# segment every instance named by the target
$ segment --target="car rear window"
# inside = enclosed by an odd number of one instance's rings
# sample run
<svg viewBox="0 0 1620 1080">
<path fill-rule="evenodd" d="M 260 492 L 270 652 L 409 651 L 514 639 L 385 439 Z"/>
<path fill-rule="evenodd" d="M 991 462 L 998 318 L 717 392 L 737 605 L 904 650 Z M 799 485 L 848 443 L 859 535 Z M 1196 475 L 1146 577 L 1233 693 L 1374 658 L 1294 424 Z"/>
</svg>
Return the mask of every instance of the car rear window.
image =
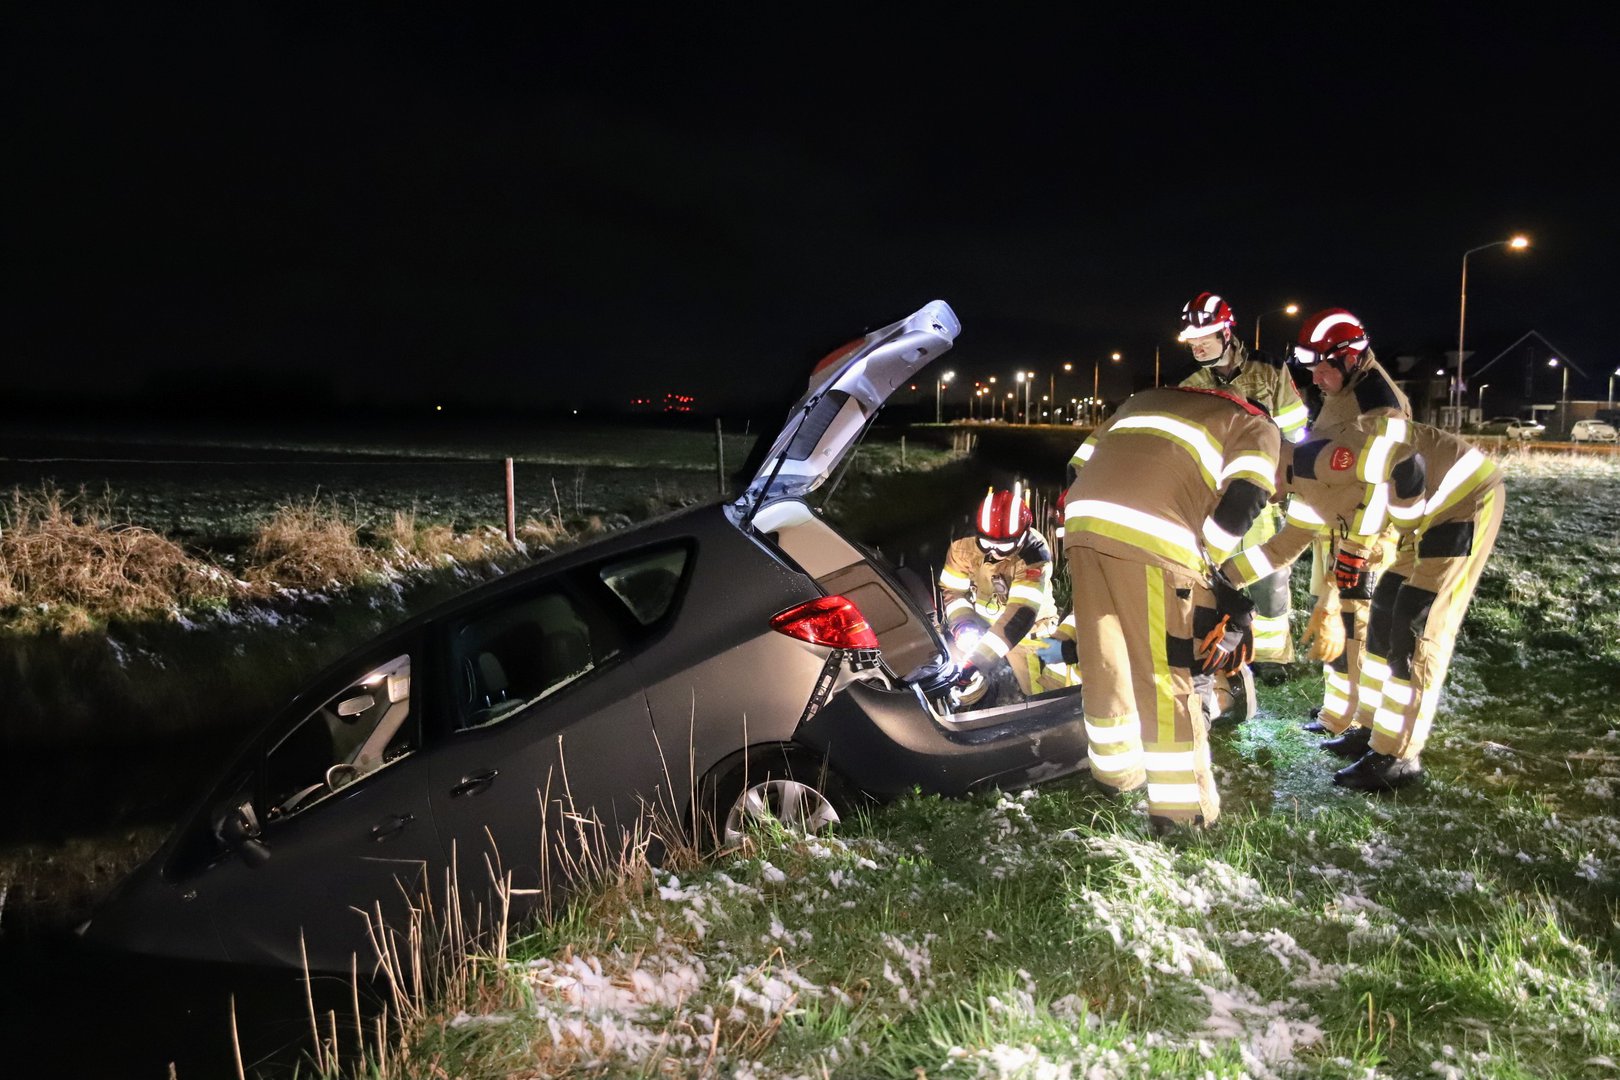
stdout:
<svg viewBox="0 0 1620 1080">
<path fill-rule="evenodd" d="M 605 565 L 599 571 L 599 578 L 624 605 L 640 625 L 647 627 L 659 622 L 671 609 L 690 555 L 688 547 L 680 545 L 648 550 Z"/>
</svg>

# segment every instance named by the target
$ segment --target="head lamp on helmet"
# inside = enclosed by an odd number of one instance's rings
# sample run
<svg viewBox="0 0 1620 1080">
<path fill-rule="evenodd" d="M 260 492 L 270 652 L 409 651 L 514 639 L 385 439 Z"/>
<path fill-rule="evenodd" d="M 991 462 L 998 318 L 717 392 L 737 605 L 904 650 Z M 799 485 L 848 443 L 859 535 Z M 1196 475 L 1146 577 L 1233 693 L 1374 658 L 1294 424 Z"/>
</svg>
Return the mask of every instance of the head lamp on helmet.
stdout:
<svg viewBox="0 0 1620 1080">
<path fill-rule="evenodd" d="M 1310 316 L 1302 325 L 1294 352 L 1294 360 L 1303 366 L 1311 367 L 1321 363 L 1330 363 L 1344 371 L 1355 366 L 1369 345 L 1365 330 L 1356 317 L 1343 308 L 1329 308 Z"/>
</svg>

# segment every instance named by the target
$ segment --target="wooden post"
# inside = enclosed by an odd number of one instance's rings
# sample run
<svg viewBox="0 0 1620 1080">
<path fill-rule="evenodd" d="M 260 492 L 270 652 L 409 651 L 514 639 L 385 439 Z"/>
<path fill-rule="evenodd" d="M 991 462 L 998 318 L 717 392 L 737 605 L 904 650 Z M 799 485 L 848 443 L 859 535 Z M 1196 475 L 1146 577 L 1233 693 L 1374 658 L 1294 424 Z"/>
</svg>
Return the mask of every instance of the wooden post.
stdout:
<svg viewBox="0 0 1620 1080">
<path fill-rule="evenodd" d="M 517 548 L 517 539 L 515 529 L 515 503 L 514 462 L 512 457 L 506 457 L 505 462 L 506 529 L 506 538 L 511 546 Z"/>
<path fill-rule="evenodd" d="M 715 445 L 717 469 L 717 485 L 718 493 L 723 497 L 726 493 L 726 485 L 721 418 L 717 417 L 715 421 Z"/>
</svg>

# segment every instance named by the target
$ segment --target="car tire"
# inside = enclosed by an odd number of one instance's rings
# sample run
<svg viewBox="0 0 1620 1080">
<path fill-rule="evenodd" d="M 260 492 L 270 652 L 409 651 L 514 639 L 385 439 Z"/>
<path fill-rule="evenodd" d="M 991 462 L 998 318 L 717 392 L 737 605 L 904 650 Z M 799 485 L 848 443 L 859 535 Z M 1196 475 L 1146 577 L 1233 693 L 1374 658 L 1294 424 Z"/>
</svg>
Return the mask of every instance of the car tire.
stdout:
<svg viewBox="0 0 1620 1080">
<path fill-rule="evenodd" d="M 837 823 L 859 803 L 857 793 L 813 753 L 795 746 L 773 745 L 752 748 L 733 755 L 710 772 L 699 787 L 698 811 L 694 818 L 699 849 L 707 853 L 739 844 L 750 825 L 772 817 L 789 829 L 813 835 Z"/>
</svg>

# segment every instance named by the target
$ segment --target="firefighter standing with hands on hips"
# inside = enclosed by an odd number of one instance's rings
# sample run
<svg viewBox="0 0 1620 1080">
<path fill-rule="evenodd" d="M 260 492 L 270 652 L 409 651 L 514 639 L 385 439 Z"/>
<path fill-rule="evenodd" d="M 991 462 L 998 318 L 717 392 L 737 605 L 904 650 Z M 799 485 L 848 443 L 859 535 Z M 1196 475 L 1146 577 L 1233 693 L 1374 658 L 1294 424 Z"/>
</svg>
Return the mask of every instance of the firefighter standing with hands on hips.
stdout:
<svg viewBox="0 0 1620 1080">
<path fill-rule="evenodd" d="M 1303 320 L 1293 360 L 1308 371 L 1324 401 L 1309 431 L 1312 438 L 1331 437 L 1338 431 L 1362 421 L 1383 418 L 1411 419 L 1409 401 L 1375 357 L 1361 320 L 1343 308 L 1327 308 Z M 1369 590 L 1344 591 L 1336 588 L 1331 574 L 1333 538 L 1324 532 L 1314 541 L 1311 591 L 1316 600 L 1303 639 L 1309 646 L 1309 657 L 1323 662 L 1324 688 L 1321 706 L 1314 709 L 1306 730 L 1335 737 L 1323 742 L 1331 750 L 1355 750 L 1354 746 L 1342 747 L 1335 741 L 1354 720 L 1351 698 L 1359 680 L 1371 602 Z M 1368 570 L 1373 575 L 1396 554 L 1393 533 L 1389 531 L 1373 551 Z"/>
<path fill-rule="evenodd" d="M 1233 332 L 1235 317 L 1228 303 L 1218 294 L 1202 292 L 1182 308 L 1179 340 L 1187 345 L 1198 369 L 1181 381 L 1180 386 L 1223 390 L 1258 403 L 1268 411 L 1286 441 L 1297 442 L 1304 437 L 1309 413 L 1284 363 L 1258 351 L 1251 352 Z M 1253 668 L 1257 676 L 1282 676 L 1295 657 L 1289 618 L 1292 603 L 1289 568 L 1252 584 L 1245 592 L 1256 604 L 1254 620 L 1255 651 Z M 1281 508 L 1268 505 L 1244 538 L 1245 547 L 1262 543 L 1282 527 Z"/>
<path fill-rule="evenodd" d="M 1020 482 L 1010 489 L 988 490 L 975 513 L 975 535 L 953 540 L 938 580 L 946 629 L 964 656 L 957 680 L 965 704 L 976 704 L 984 698 L 990 677 L 1004 660 L 1024 697 L 1069 684 L 1067 664 L 1048 665 L 1042 662 L 1040 637 L 1056 629 L 1057 614 L 1051 591 L 1052 551 L 1044 537 L 1033 527 L 1028 492 Z"/>
<path fill-rule="evenodd" d="M 1136 393 L 1078 449 L 1070 463 L 1075 475 L 1066 495 L 1064 545 L 1073 584 L 1078 656 L 1086 680 L 1082 704 L 1093 777 L 1120 791 L 1147 785 L 1148 814 L 1154 831 L 1215 822 L 1221 805 L 1212 772 L 1203 702 L 1194 689 L 1192 672 L 1235 672 L 1252 656 L 1252 603 L 1212 570 L 1235 552 L 1273 493 L 1281 434 L 1263 408 L 1225 391 L 1170 387 Z"/>
<path fill-rule="evenodd" d="M 1328 748 L 1354 761 L 1334 774 L 1336 784 L 1366 791 L 1389 789 L 1416 778 L 1458 632 L 1504 514 L 1502 472 L 1479 450 L 1440 429 L 1398 418 L 1368 418 L 1339 429 L 1332 439 L 1313 440 L 1292 448 L 1279 470 L 1278 491 L 1291 493 L 1288 526 L 1264 546 L 1239 552 L 1222 570 L 1237 584 L 1260 577 L 1297 558 L 1325 524 L 1335 536 L 1331 578 L 1341 595 L 1370 602 L 1365 651 L 1345 710 L 1354 722 Z M 1388 522 L 1401 534 L 1396 557 L 1373 585 L 1368 563 Z"/>
</svg>

